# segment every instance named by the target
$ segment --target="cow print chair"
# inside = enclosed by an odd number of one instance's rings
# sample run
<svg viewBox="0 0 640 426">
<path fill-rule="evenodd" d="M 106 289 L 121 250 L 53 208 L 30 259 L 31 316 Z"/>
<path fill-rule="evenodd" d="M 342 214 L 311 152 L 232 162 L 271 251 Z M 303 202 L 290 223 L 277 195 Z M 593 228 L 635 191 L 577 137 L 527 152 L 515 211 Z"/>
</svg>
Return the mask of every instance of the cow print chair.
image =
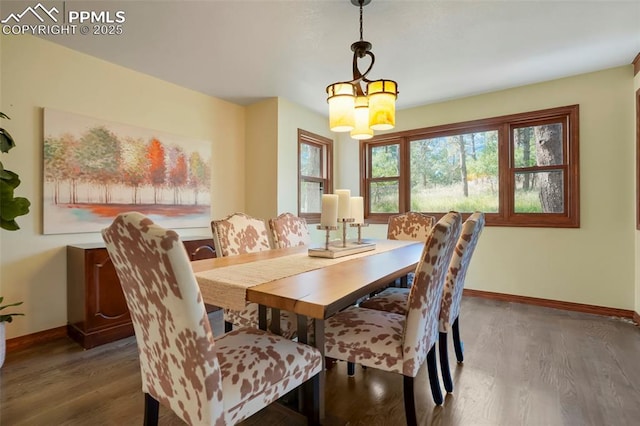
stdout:
<svg viewBox="0 0 640 426">
<path fill-rule="evenodd" d="M 446 272 L 460 231 L 461 221 L 459 213 L 449 212 L 433 228 L 426 241 L 420 260 L 416 269 L 414 282 L 409 290 L 408 309 L 404 314 L 394 313 L 352 306 L 327 319 L 325 326 L 325 356 L 345 361 L 404 375 L 404 401 L 407 425 L 417 425 L 414 396 L 414 379 L 426 359 L 433 400 L 438 405 L 442 404 L 443 400 L 438 377 L 435 349 L 435 343 L 438 337 L 438 320 Z"/>
<path fill-rule="evenodd" d="M 453 253 L 446 277 L 439 318 L 439 357 L 444 385 L 447 392 L 453 392 L 453 387 L 448 360 L 447 340 L 449 331 L 452 331 L 454 348 L 458 363 L 462 363 L 464 359 L 463 354 L 463 345 L 460 338 L 459 325 L 460 306 L 467 270 L 470 263 L 480 235 L 484 227 L 485 222 L 484 213 L 475 211 L 462 225 L 462 230 Z M 408 289 L 400 288 L 389 288 L 359 305 L 363 307 L 401 314 L 406 312 L 409 293 Z"/>
<path fill-rule="evenodd" d="M 211 225 L 216 253 L 223 257 L 267 250 L 271 249 L 269 235 L 264 221 L 242 213 L 235 213 L 225 218 L 211 221 Z M 249 326 L 258 328 L 258 303 L 247 303 L 245 309 L 239 310 L 223 309 L 225 325 L 225 331 L 229 331 L 235 326 L 244 327 Z M 279 334 L 290 338 L 294 337 L 297 331 L 297 320 L 294 314 L 286 311 L 278 312 L 280 320 Z M 271 328 L 272 309 L 268 308 L 267 313 L 268 328 Z"/>
<path fill-rule="evenodd" d="M 131 316 L 138 347 L 143 392 L 145 396 L 145 424 L 157 424 L 160 404 L 170 409 L 189 425 L 219 425 L 236 424 L 311 379 L 316 387 L 322 367 L 321 353 L 316 349 L 254 328 L 241 328 L 214 339 L 201 294 L 193 273 L 187 253 L 176 232 L 160 227 L 139 212 L 120 214 L 110 226 L 101 232 L 120 280 Z M 309 414 L 317 422 L 317 410 Z"/>
</svg>

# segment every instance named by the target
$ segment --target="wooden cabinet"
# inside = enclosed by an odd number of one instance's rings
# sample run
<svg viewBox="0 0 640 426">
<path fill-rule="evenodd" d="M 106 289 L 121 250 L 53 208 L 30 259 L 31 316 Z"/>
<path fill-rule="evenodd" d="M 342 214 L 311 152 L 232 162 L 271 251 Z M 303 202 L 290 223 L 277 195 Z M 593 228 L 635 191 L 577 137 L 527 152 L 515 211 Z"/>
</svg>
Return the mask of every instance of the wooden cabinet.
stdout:
<svg viewBox="0 0 640 426">
<path fill-rule="evenodd" d="M 126 302 L 115 269 L 103 244 L 80 244 L 67 246 L 67 334 L 86 349 L 90 348 L 133 335 L 134 332 Z M 212 238 L 184 238 L 183 243 L 192 260 L 215 257 Z"/>
</svg>

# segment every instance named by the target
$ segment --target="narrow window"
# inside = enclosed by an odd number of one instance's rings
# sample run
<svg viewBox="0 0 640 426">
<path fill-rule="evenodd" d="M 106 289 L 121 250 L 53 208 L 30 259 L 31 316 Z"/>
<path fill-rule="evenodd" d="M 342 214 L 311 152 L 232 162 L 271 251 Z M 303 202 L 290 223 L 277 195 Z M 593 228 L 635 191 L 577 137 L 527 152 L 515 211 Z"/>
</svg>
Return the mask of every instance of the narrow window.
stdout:
<svg viewBox="0 0 640 426">
<path fill-rule="evenodd" d="M 323 194 L 332 192 L 332 140 L 303 130 L 298 128 L 298 215 L 305 218 L 308 223 L 319 223 L 321 208 L 321 199 Z"/>
</svg>

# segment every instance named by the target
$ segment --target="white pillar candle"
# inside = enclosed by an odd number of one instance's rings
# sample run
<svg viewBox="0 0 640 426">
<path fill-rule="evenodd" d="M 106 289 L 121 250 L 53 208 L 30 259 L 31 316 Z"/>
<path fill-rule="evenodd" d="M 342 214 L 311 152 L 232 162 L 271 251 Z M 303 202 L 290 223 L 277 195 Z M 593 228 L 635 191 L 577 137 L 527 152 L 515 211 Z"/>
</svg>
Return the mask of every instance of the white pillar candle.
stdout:
<svg viewBox="0 0 640 426">
<path fill-rule="evenodd" d="M 351 208 L 350 201 L 350 190 L 346 189 L 339 189 L 334 192 L 338 197 L 338 220 L 344 219 L 351 218 L 351 214 L 350 209 Z"/>
<path fill-rule="evenodd" d="M 363 201 L 363 197 L 359 196 L 354 196 L 356 197 L 351 197 L 350 201 L 351 205 L 351 216 L 355 219 L 354 224 L 364 224 L 364 214 Z"/>
<path fill-rule="evenodd" d="M 337 226 L 338 206 L 338 195 L 332 194 L 323 194 L 322 197 L 321 220 L 320 221 L 321 226 L 326 226 L 333 227 Z"/>
</svg>

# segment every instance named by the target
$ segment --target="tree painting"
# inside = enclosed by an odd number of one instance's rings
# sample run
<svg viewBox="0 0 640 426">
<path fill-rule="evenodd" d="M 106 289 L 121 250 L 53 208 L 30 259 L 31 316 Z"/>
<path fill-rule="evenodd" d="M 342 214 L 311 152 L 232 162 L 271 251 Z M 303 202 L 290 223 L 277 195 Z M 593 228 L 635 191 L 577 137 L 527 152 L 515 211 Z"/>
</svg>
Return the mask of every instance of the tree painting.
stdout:
<svg viewBox="0 0 640 426">
<path fill-rule="evenodd" d="M 44 169 L 44 233 L 96 232 L 108 225 L 118 213 L 136 210 L 169 228 L 208 227 L 210 219 L 210 162 L 211 142 L 193 140 L 127 125 L 108 122 L 46 108 L 45 112 Z"/>
</svg>

